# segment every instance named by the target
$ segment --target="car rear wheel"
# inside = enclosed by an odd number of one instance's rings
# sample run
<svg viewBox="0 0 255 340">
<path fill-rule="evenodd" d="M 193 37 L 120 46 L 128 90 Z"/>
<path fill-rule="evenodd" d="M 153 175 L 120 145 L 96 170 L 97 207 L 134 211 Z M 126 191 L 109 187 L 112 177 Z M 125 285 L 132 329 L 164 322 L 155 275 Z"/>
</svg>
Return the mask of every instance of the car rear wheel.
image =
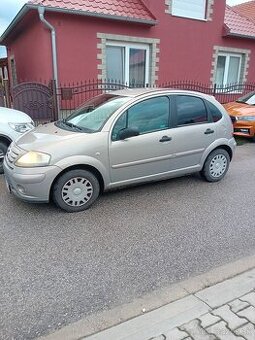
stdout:
<svg viewBox="0 0 255 340">
<path fill-rule="evenodd" d="M 4 173 L 3 172 L 3 163 L 6 152 L 7 152 L 8 146 L 6 143 L 0 141 L 0 174 Z"/>
<path fill-rule="evenodd" d="M 204 164 L 204 166 L 201 172 L 201 174 L 205 179 L 206 181 L 211 182 L 216 182 L 221 180 L 226 174 L 228 170 L 230 161 L 230 157 L 227 151 L 223 149 L 219 148 L 211 152 L 207 158 Z"/>
<path fill-rule="evenodd" d="M 71 170 L 64 174 L 58 179 L 54 185 L 53 190 L 53 199 L 57 206 L 64 210 L 68 212 L 77 212 L 85 210 L 89 208 L 99 196 L 100 188 L 99 182 L 95 175 L 88 171 L 80 169 L 75 170 Z"/>
</svg>

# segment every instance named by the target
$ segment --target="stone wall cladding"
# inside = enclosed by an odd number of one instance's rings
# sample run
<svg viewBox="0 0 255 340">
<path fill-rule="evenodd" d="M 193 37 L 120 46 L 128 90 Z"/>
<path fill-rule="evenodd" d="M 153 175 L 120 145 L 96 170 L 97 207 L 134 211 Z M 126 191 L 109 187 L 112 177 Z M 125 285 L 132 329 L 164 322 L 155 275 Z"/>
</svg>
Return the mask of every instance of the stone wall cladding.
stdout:
<svg viewBox="0 0 255 340">
<path fill-rule="evenodd" d="M 214 46 L 213 58 L 212 63 L 211 72 L 211 76 L 210 80 L 213 85 L 215 83 L 216 71 L 218 55 L 221 53 L 230 53 L 241 54 L 243 57 L 241 68 L 241 73 L 240 82 L 244 84 L 247 80 L 249 66 L 251 50 L 246 49 L 242 49 L 227 47 L 218 46 Z"/>
<path fill-rule="evenodd" d="M 212 21 L 213 17 L 213 12 L 214 4 L 215 0 L 207 0 L 206 17 L 205 19 L 208 21 Z M 165 0 L 166 10 L 165 8 L 165 13 L 170 14 L 172 14 L 172 1 L 174 0 Z M 196 20 L 195 18 L 194 20 Z"/>
<path fill-rule="evenodd" d="M 97 56 L 98 64 L 97 69 L 98 67 L 98 80 L 102 80 L 106 79 L 106 45 L 108 41 L 120 42 L 127 43 L 135 43 L 146 44 L 150 46 L 150 54 L 149 77 L 149 81 L 151 85 L 156 84 L 158 80 L 159 62 L 159 57 L 160 49 L 159 47 L 160 43 L 160 39 L 146 38 L 138 37 L 122 35 L 104 34 L 106 33 L 98 33 L 97 36 L 100 42 L 97 45 L 98 52 Z"/>
</svg>

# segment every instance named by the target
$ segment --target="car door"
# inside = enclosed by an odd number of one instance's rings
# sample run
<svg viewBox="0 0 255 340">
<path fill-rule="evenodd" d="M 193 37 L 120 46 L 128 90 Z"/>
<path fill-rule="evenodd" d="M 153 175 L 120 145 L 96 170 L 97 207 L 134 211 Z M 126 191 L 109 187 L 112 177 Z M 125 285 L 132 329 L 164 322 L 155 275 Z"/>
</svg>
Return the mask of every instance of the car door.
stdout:
<svg viewBox="0 0 255 340">
<path fill-rule="evenodd" d="M 171 169 L 191 169 L 200 168 L 202 156 L 205 150 L 214 142 L 217 137 L 217 131 L 203 99 L 197 96 L 193 95 L 180 94 L 171 99 L 174 101 L 174 121 L 170 136 L 175 149 L 173 157 L 171 161 Z"/>
<path fill-rule="evenodd" d="M 123 182 L 131 182 L 137 179 L 143 179 L 151 176 L 169 171 L 169 161 L 172 153 L 171 138 L 169 137 L 171 120 L 170 119 L 170 99 L 166 96 L 159 96 L 144 100 L 132 106 L 119 117 L 112 130 L 109 148 L 111 179 L 112 183 Z M 126 128 L 137 128 L 140 134 L 124 140 L 120 140 L 118 136 L 119 132 Z"/>
</svg>

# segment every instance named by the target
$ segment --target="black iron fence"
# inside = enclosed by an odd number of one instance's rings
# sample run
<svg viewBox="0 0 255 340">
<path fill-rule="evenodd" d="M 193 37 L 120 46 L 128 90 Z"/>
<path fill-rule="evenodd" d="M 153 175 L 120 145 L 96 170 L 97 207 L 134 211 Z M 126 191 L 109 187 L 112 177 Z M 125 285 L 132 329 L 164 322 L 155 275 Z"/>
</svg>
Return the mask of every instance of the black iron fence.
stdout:
<svg viewBox="0 0 255 340">
<path fill-rule="evenodd" d="M 139 86 L 129 86 L 126 84 L 114 81 L 105 81 L 93 80 L 95 81 L 82 82 L 78 84 L 64 84 L 57 90 L 57 94 L 60 112 L 60 117 L 65 117 L 87 100 L 104 92 L 127 88 L 141 87 Z M 234 101 L 240 97 L 250 92 L 255 90 L 255 83 L 230 84 L 226 86 L 208 85 L 193 81 L 170 81 L 155 85 L 147 85 L 147 87 L 160 88 L 167 88 L 196 91 L 214 96 L 222 104 L 232 101 Z"/>
<path fill-rule="evenodd" d="M 130 86 L 116 81 L 91 80 L 77 83 L 69 83 L 61 84 L 57 89 L 53 81 L 46 85 L 46 84 L 35 82 L 23 83 L 16 85 L 8 96 L 2 92 L 0 87 L 0 106 L 12 107 L 25 112 L 31 116 L 37 124 L 55 120 L 59 118 L 65 118 L 86 101 L 97 95 L 110 91 L 127 88 L 140 87 L 134 85 Z M 252 91 L 255 91 L 255 83 L 250 83 L 232 84 L 225 86 L 221 86 L 204 84 L 194 81 L 170 81 L 151 86 L 148 83 L 146 87 L 169 88 L 175 89 L 190 90 L 200 92 L 214 96 L 220 103 L 224 103 L 234 101 L 240 97 Z"/>
</svg>

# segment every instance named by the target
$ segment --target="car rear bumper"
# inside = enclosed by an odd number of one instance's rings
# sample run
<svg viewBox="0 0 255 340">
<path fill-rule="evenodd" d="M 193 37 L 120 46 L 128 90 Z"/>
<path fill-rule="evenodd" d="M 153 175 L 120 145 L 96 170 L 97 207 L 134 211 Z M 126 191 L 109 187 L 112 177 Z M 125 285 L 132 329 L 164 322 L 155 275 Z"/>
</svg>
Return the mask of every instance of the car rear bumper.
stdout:
<svg viewBox="0 0 255 340">
<path fill-rule="evenodd" d="M 56 166 L 50 166 L 30 169 L 20 168 L 15 167 L 14 170 L 10 168 L 4 159 L 4 173 L 7 187 L 11 193 L 12 193 L 21 200 L 29 202 L 39 202 L 37 203 L 49 202 L 51 186 L 54 180 L 60 171 L 60 169 Z"/>
</svg>

